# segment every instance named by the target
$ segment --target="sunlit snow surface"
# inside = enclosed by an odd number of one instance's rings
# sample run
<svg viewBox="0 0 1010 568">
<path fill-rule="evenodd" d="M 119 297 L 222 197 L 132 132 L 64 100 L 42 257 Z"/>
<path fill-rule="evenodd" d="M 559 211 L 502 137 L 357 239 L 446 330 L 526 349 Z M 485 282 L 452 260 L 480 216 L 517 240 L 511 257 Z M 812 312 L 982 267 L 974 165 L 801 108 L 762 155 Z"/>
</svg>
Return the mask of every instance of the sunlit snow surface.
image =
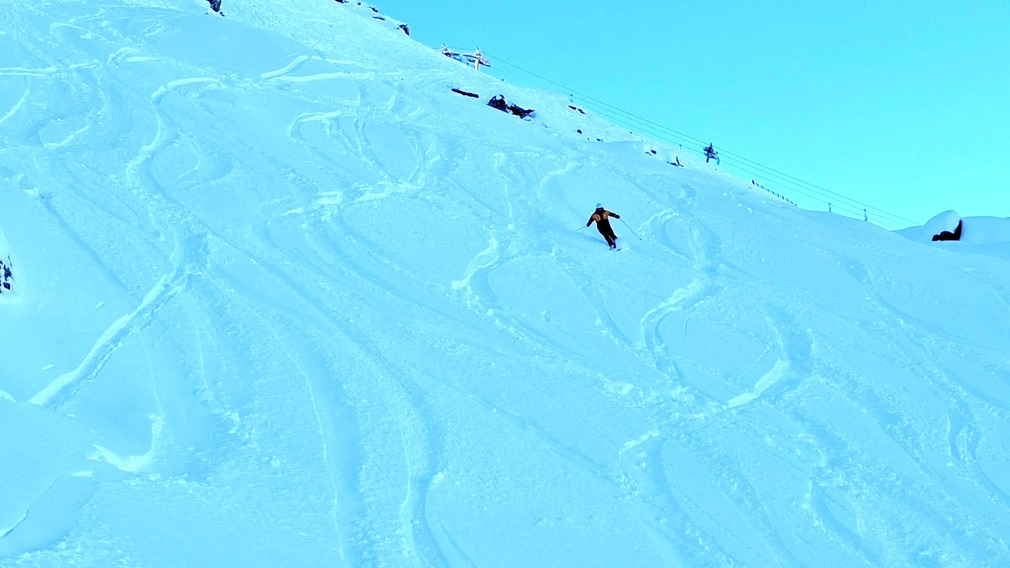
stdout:
<svg viewBox="0 0 1010 568">
<path fill-rule="evenodd" d="M 0 24 L 0 237 L 14 268 L 15 292 L 0 295 L 0 561 L 3 566 L 994 566 L 1010 564 L 1010 237 L 1006 219 L 965 219 L 965 243 L 929 241 L 950 219 L 895 234 L 860 220 L 800 210 L 675 148 L 660 148 L 571 108 L 565 97 L 509 86 L 419 45 L 368 6 L 324 0 L 224 1 L 222 18 L 198 0 L 5 3 Z M 615 226 L 623 250 L 613 253 L 586 221 L 598 201 L 622 216 Z M 537 114 L 525 122 L 483 104 L 498 93 Z M 451 87 L 479 93 L 480 100 L 458 96 Z"/>
</svg>

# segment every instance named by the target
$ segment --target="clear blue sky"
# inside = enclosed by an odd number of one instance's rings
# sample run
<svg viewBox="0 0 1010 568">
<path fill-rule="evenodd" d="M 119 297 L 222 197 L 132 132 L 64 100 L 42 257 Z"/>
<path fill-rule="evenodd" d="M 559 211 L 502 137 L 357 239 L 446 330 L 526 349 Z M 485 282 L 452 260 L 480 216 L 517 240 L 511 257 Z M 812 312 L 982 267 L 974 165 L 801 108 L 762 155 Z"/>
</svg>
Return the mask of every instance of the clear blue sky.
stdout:
<svg viewBox="0 0 1010 568">
<path fill-rule="evenodd" d="M 941 211 L 953 208 L 963 215 L 1010 217 L 1010 4 L 1003 0 L 980 0 L 955 6 L 934 0 L 874 2 L 858 1 L 842 5 L 791 1 L 689 3 L 653 0 L 625 3 L 554 0 L 500 2 L 385 0 L 378 7 L 382 13 L 409 24 L 412 37 L 429 46 L 478 47 L 499 59 L 489 71 L 517 84 L 544 84 L 509 64 L 692 137 L 710 141 L 723 151 L 727 170 L 779 190 L 809 209 L 826 208 L 828 200 L 808 188 L 800 192 L 776 177 L 732 170 L 741 157 L 920 224 Z"/>
</svg>

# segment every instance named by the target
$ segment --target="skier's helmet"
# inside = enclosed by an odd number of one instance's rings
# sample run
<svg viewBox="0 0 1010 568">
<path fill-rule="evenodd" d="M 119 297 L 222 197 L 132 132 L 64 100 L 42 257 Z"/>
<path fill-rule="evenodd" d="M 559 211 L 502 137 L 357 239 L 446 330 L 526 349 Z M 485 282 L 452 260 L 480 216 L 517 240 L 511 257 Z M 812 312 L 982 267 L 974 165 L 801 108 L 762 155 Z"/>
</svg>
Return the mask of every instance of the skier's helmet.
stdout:
<svg viewBox="0 0 1010 568">
<path fill-rule="evenodd" d="M 603 207 L 602 203 L 597 203 L 596 205 L 596 209 L 599 210 L 599 209 L 603 209 Z"/>
</svg>

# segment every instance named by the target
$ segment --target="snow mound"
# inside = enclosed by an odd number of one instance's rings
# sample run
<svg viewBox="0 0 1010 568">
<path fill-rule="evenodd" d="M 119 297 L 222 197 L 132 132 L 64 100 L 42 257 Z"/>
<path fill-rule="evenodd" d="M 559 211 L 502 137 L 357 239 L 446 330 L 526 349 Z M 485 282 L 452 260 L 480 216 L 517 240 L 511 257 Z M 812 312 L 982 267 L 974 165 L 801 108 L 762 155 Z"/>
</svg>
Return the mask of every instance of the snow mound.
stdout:
<svg viewBox="0 0 1010 568">
<path fill-rule="evenodd" d="M 1002 218 L 983 216 L 962 218 L 956 211 L 948 210 L 935 216 L 922 226 L 907 228 L 896 232 L 900 235 L 914 241 L 927 242 L 932 242 L 932 237 L 942 231 L 954 231 L 959 220 L 963 221 L 962 235 L 959 242 L 976 245 L 984 245 L 1010 242 L 1010 218 Z M 940 246 L 949 246 L 949 241 L 940 242 Z"/>
</svg>

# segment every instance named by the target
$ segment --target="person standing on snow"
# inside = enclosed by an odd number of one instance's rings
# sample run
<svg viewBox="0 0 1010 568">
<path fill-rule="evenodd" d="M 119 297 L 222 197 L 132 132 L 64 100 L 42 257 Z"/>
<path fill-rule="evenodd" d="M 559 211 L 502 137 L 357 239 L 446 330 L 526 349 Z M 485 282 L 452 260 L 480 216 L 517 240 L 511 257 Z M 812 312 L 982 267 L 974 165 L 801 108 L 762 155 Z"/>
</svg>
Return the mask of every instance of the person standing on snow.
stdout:
<svg viewBox="0 0 1010 568">
<path fill-rule="evenodd" d="M 616 241 L 617 237 L 613 230 L 608 218 L 612 217 L 620 220 L 620 215 L 606 210 L 600 203 L 597 203 L 595 212 L 592 215 L 586 225 L 587 228 L 595 221 L 597 224 L 597 228 L 600 233 L 606 240 L 611 249 L 616 249 Z"/>
</svg>

